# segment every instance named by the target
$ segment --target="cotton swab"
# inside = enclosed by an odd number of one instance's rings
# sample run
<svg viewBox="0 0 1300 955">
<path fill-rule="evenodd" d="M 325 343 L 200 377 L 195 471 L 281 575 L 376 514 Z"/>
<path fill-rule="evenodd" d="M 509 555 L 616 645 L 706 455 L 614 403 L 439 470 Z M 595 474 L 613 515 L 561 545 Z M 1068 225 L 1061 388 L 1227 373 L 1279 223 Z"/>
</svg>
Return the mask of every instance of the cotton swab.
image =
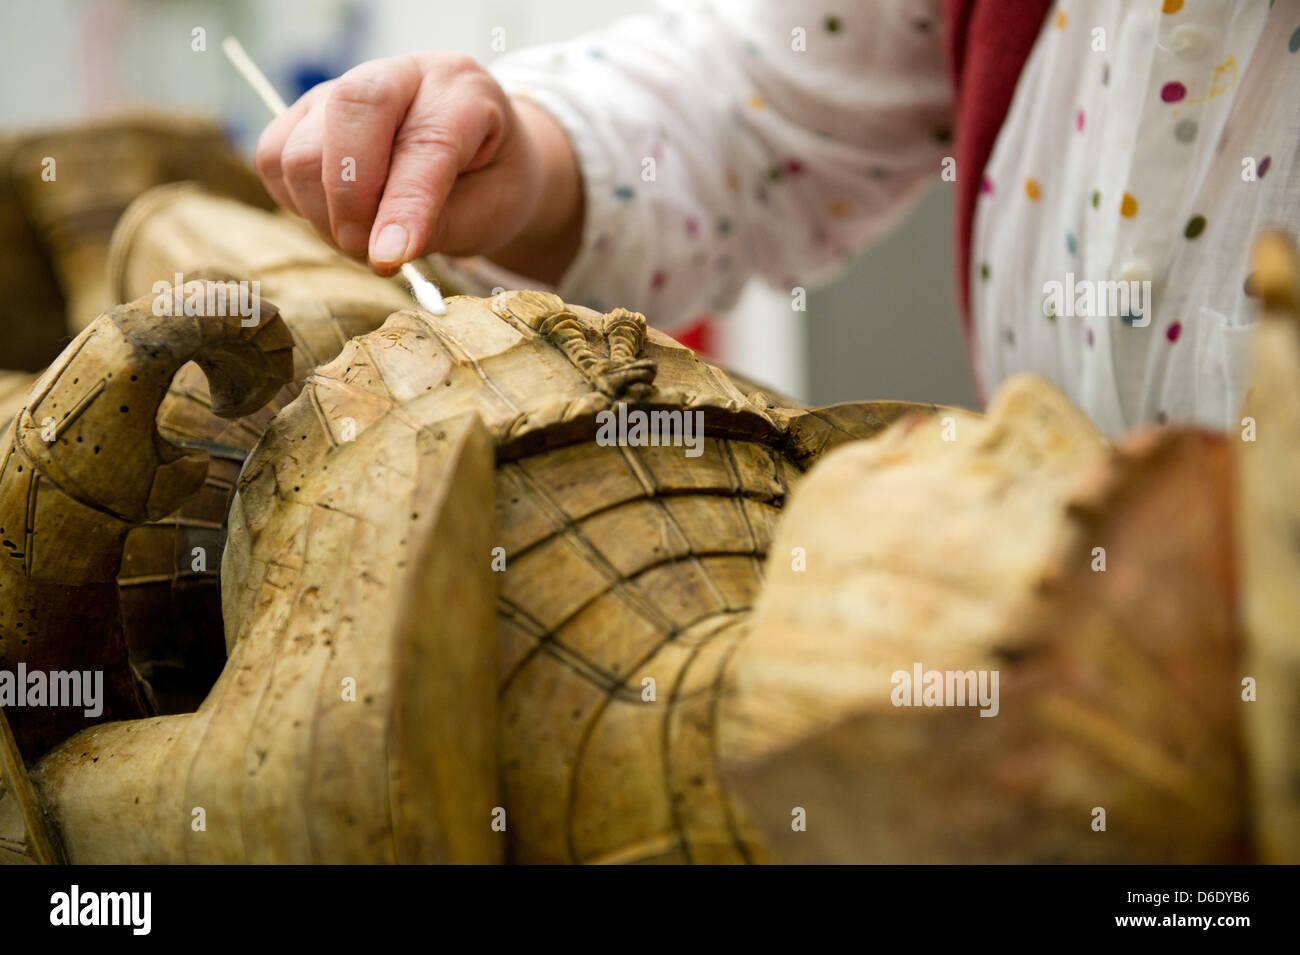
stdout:
<svg viewBox="0 0 1300 955">
<path fill-rule="evenodd" d="M 265 75 L 252 60 L 235 37 L 229 36 L 222 41 L 222 49 L 230 62 L 257 94 L 273 115 L 278 116 L 288 107 Z M 412 294 L 419 305 L 435 315 L 446 315 L 446 307 L 438 288 L 418 271 L 412 263 L 408 262 L 402 265 L 400 270 L 403 277 L 410 285 Z"/>
</svg>

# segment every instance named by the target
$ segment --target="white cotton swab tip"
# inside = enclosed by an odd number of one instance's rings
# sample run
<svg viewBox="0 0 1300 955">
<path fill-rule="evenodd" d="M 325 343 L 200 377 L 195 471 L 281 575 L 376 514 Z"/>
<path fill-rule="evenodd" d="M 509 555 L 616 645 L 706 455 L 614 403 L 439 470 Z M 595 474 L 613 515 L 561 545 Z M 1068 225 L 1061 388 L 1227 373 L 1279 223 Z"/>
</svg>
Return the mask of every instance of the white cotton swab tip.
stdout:
<svg viewBox="0 0 1300 955">
<path fill-rule="evenodd" d="M 222 50 L 230 62 L 247 82 L 274 116 L 279 116 L 288 107 L 268 79 L 247 54 L 242 45 L 234 36 L 227 36 L 222 43 Z M 413 297 L 420 306 L 435 315 L 445 315 L 447 310 L 440 292 L 435 284 L 420 273 L 411 262 L 402 264 L 400 271 L 410 286 Z"/>
<path fill-rule="evenodd" d="M 410 285 L 412 294 L 416 301 L 424 308 L 435 315 L 445 315 L 447 311 L 446 306 L 440 292 L 434 283 L 421 274 L 409 261 L 401 266 L 401 273 Z"/>
</svg>

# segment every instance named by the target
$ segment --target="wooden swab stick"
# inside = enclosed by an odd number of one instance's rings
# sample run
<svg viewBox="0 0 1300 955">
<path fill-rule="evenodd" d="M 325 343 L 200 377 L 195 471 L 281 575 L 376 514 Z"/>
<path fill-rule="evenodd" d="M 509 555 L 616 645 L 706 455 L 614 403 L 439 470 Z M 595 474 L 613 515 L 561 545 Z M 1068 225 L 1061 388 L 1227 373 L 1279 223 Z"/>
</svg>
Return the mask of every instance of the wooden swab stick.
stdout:
<svg viewBox="0 0 1300 955">
<path fill-rule="evenodd" d="M 238 40 L 232 36 L 227 36 L 222 43 L 222 50 L 232 64 L 258 95 L 275 117 L 287 110 L 287 105 L 264 74 L 250 58 Z"/>
<path fill-rule="evenodd" d="M 278 116 L 288 107 L 265 75 L 252 60 L 235 37 L 229 36 L 222 41 L 222 49 L 231 63 L 257 94 L 273 115 Z M 412 263 L 408 262 L 401 266 L 401 274 L 411 286 L 412 295 L 419 305 L 435 315 L 446 315 L 446 306 L 436 285 L 421 275 Z"/>
</svg>

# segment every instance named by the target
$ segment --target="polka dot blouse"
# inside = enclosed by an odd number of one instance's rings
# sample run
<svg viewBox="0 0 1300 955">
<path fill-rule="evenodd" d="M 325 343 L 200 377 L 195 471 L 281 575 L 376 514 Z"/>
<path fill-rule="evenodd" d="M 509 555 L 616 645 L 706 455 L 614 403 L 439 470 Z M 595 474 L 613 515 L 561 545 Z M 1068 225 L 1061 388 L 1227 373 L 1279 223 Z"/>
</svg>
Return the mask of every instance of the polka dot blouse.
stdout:
<svg viewBox="0 0 1300 955">
<path fill-rule="evenodd" d="M 1300 2 L 1289 0 L 1063 0 L 1048 18 L 1023 73 L 981 184 L 972 238 L 971 301 L 976 328 L 977 370 L 988 387 L 1019 371 L 1033 371 L 1053 379 L 1112 435 L 1140 422 L 1195 421 L 1214 427 L 1233 427 L 1248 383 L 1248 343 L 1258 311 L 1247 293 L 1250 238 L 1268 226 L 1300 230 Z"/>
<path fill-rule="evenodd" d="M 1062 0 L 1045 20 L 980 185 L 970 259 L 976 372 L 987 392 L 1014 372 L 1033 371 L 1051 378 L 1111 434 L 1142 421 L 1195 420 L 1218 427 L 1230 424 L 1245 388 L 1245 351 L 1256 310 L 1245 292 L 1249 239 L 1267 225 L 1300 228 L 1300 0 Z M 558 291 L 599 308 L 628 304 L 665 328 L 696 311 L 727 308 L 752 274 L 788 291 L 826 279 L 906 214 L 920 193 L 974 173 L 954 167 L 951 83 L 946 71 L 939 0 L 716 0 L 672 4 L 569 42 L 519 51 L 491 67 L 510 93 L 532 97 L 568 130 L 582 167 L 587 211 L 582 249 Z"/>
</svg>

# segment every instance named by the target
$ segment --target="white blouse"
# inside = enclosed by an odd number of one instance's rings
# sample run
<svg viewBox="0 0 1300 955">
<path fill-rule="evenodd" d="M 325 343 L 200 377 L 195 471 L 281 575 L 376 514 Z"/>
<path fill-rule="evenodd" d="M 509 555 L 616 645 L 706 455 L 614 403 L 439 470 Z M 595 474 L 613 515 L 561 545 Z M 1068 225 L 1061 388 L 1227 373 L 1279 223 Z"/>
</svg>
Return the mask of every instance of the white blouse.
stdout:
<svg viewBox="0 0 1300 955">
<path fill-rule="evenodd" d="M 1011 373 L 1028 370 L 1050 377 L 1111 434 L 1142 420 L 1182 419 L 1229 425 L 1242 393 L 1244 344 L 1254 309 L 1242 290 L 1250 237 L 1265 225 L 1300 226 L 1300 0 L 1064 0 L 1046 19 L 985 172 L 973 232 L 971 296 L 977 374 L 989 392 Z M 556 117 L 573 140 L 584 177 L 586 220 L 581 251 L 558 289 L 565 298 L 603 309 L 626 304 L 668 329 L 698 310 L 727 308 L 753 273 L 792 293 L 835 275 L 860 249 L 899 221 L 926 187 L 952 183 L 952 92 L 944 61 L 939 0 L 715 0 L 665 3 L 660 14 L 632 17 L 566 43 L 529 49 L 494 62 L 492 70 L 510 93 L 529 96 Z M 1151 296 L 1112 302 L 1120 280 Z"/>
<path fill-rule="evenodd" d="M 977 371 L 990 384 L 1027 369 L 1049 376 L 1110 434 L 1142 421 L 1182 420 L 1233 428 L 1248 381 L 1247 346 L 1257 307 L 1245 292 L 1251 238 L 1264 227 L 1300 227 L 1300 2 L 1257 0 L 1065 0 L 1050 16 L 1028 60 L 981 184 L 972 241 L 971 300 L 977 335 Z M 1128 308 L 1102 294 L 1104 283 L 1138 283 Z M 1074 304 L 1042 290 L 1051 282 L 1076 289 Z"/>
</svg>

